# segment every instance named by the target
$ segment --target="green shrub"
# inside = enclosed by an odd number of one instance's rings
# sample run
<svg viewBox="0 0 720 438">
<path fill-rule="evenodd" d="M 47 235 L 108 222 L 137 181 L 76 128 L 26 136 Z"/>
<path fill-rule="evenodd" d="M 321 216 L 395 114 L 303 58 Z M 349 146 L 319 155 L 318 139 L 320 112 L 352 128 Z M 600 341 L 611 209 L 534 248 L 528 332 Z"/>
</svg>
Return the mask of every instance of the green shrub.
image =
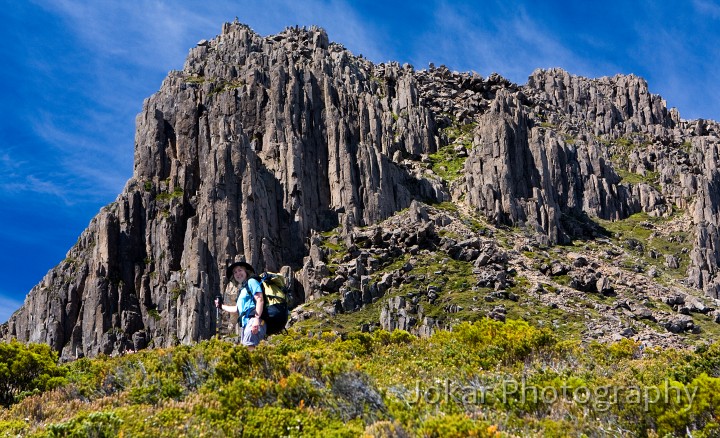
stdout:
<svg viewBox="0 0 720 438">
<path fill-rule="evenodd" d="M 431 438 L 454 438 L 477 437 L 500 437 L 497 426 L 490 425 L 482 421 L 475 420 L 470 418 L 467 415 L 456 414 L 430 418 L 424 421 L 419 429 L 419 436 Z"/>
<path fill-rule="evenodd" d="M 184 193 L 183 189 L 180 187 L 175 187 L 173 191 L 172 192 L 160 193 L 156 195 L 155 199 L 158 201 L 170 201 L 170 200 L 183 197 Z"/>
<path fill-rule="evenodd" d="M 674 377 L 680 381 L 686 383 L 693 379 L 699 375 L 704 373 L 712 377 L 720 377 L 720 343 L 715 343 L 708 346 L 701 346 L 696 352 L 696 354 L 687 354 L 684 358 L 684 362 L 681 366 L 674 369 Z"/>
<path fill-rule="evenodd" d="M 670 381 L 665 388 L 661 387 L 656 400 L 649 405 L 650 416 L 655 419 L 658 432 L 662 435 L 667 434 L 684 435 L 691 425 L 693 430 L 704 432 L 701 436 L 716 436 L 720 429 L 717 419 L 720 415 L 720 379 L 702 374 L 686 385 L 675 381 Z"/>
<path fill-rule="evenodd" d="M 609 353 L 612 360 L 631 359 L 639 354 L 641 347 L 641 343 L 630 339 L 625 338 L 617 342 L 612 344 L 607 347 Z"/>
<path fill-rule="evenodd" d="M 544 329 L 538 329 L 521 320 L 509 320 L 504 323 L 487 318 L 484 318 L 473 323 L 463 323 L 453 328 L 452 332 L 439 331 L 432 336 L 447 347 L 458 343 L 457 351 L 459 355 L 464 356 L 470 354 L 477 357 L 487 367 L 503 362 L 522 360 L 533 351 L 540 348 L 553 345 L 556 341 L 550 332 Z"/>
<path fill-rule="evenodd" d="M 86 437 L 105 438 L 117 437 L 122 421 L 114 412 L 94 412 L 89 414 L 82 414 L 70 421 L 58 424 L 53 424 L 48 427 L 48 436 L 53 437 L 82 438 Z"/>
<path fill-rule="evenodd" d="M 263 408 L 248 408 L 238 412 L 238 422 L 241 428 L 241 435 L 245 437 L 317 437 L 356 437 L 361 435 L 363 427 L 359 420 L 345 422 L 341 419 L 325 415 L 321 412 L 306 410 L 293 410 L 277 407 L 265 407 Z"/>
<path fill-rule="evenodd" d="M 449 145 L 441 148 L 435 153 L 429 155 L 430 169 L 444 180 L 449 181 L 454 181 L 460 177 L 464 169 L 466 158 L 458 155 L 454 148 L 454 145 Z"/>
<path fill-rule="evenodd" d="M 21 420 L 0 420 L 0 437 L 12 437 L 21 436 L 25 432 L 28 427 L 28 425 L 25 421 Z"/>
<path fill-rule="evenodd" d="M 229 414 L 242 410 L 248 407 L 262 407 L 273 403 L 277 400 L 276 387 L 274 382 L 264 379 L 250 379 L 238 378 L 233 381 L 220 390 L 219 399 L 222 407 L 225 412 Z"/>
<path fill-rule="evenodd" d="M 0 343 L 0 405 L 6 407 L 28 395 L 45 391 L 66 383 L 65 377 L 66 369 L 57 364 L 58 354 L 45 344 L 24 344 L 13 338 L 10 342 Z"/>
<path fill-rule="evenodd" d="M 339 343 L 338 347 L 344 351 L 349 351 L 355 356 L 364 356 L 372 353 L 374 341 L 372 336 L 368 333 L 354 332 L 347 335 L 346 340 Z"/>
<path fill-rule="evenodd" d="M 391 334 L 390 339 L 390 343 L 397 344 L 406 344 L 411 342 L 417 338 L 408 332 L 404 330 L 394 330 Z"/>
<path fill-rule="evenodd" d="M 296 373 L 292 373 L 286 378 L 282 378 L 276 383 L 275 388 L 279 405 L 290 409 L 305 406 L 316 406 L 320 401 L 322 396 L 321 392 L 311 381 L 301 374 Z"/>
<path fill-rule="evenodd" d="M 234 346 L 220 357 L 215 368 L 215 373 L 218 379 L 222 382 L 232 382 L 235 378 L 247 375 L 249 371 L 250 359 L 250 355 L 247 348 L 243 346 Z"/>
</svg>

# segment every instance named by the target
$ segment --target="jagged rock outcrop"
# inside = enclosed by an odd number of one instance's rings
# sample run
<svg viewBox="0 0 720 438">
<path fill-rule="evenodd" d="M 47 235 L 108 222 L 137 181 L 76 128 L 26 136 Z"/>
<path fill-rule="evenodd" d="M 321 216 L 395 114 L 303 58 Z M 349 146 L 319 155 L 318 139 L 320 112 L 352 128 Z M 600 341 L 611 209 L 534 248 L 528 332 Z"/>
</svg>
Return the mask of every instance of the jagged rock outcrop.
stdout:
<svg viewBox="0 0 720 438">
<path fill-rule="evenodd" d="M 620 219 L 638 211 L 638 203 L 633 203 L 626 187 L 618 185 L 619 179 L 608 163 L 609 159 L 597 142 L 568 145 L 556 132 L 532 125 L 519 96 L 503 91 L 498 94 L 488 111 L 482 116 L 475 134 L 474 146 L 466 163 L 466 174 L 469 204 L 476 207 L 496 224 L 522 224 L 548 237 L 553 244 L 566 242 L 578 233 L 561 224 L 561 215 L 578 218 L 587 215 L 608 219 Z"/>
<path fill-rule="evenodd" d="M 62 263 L 51 270 L 2 329 L 2 337 L 50 344 L 67 358 L 191 342 L 214 335 L 216 320 L 212 297 L 225 287 L 224 265 L 243 258 L 259 269 L 295 271 L 294 296 L 296 304 L 335 292 L 341 296 L 327 311 L 349 312 L 382 298 L 384 291 L 404 280 L 401 272 L 374 283 L 367 278 L 378 265 L 402 252 L 417 253 L 426 245 L 441 246 L 459 260 L 474 262 L 481 280 L 501 290 L 508 282 L 503 259 L 486 241 L 440 239 L 433 227 L 444 223 L 429 220 L 415 201 L 464 203 L 496 225 L 511 225 L 532 233 L 543 246 L 598 235 L 593 219 L 619 220 L 642 211 L 654 216 L 668 216 L 674 209 L 692 209 L 695 240 L 687 283 L 715 297 L 719 295 L 720 235 L 719 227 L 718 124 L 708 121 L 684 121 L 634 75 L 587 80 L 557 69 L 534 71 L 526 86 L 518 86 L 495 74 L 487 78 L 434 66 L 420 71 L 393 63 L 375 65 L 331 42 L 323 29 L 289 28 L 275 36 L 261 37 L 244 24 L 226 23 L 220 35 L 191 49 L 182 71 L 171 71 L 158 92 L 146 100 L 137 119 L 134 174 L 114 203 L 100 210 Z M 331 273 L 317 234 L 341 226 L 343 240 L 351 249 L 343 269 Z M 457 181 L 444 181 L 428 164 L 434 154 L 447 147 L 466 162 Z M 411 206 L 415 230 L 378 228 L 376 224 Z M 578 282 L 578 287 L 610 291 L 602 275 Z M 398 299 L 387 305 L 386 316 L 407 310 Z M 387 316 L 381 326 L 412 327 Z M 415 330 L 431 331 L 438 323 L 429 319 Z M 457 143 L 456 129 L 469 134 L 468 143 Z M 628 174 L 639 175 L 640 181 L 627 181 Z M 358 233 L 357 226 L 368 226 L 371 231 Z M 500 319 L 505 314 L 500 307 L 493 314 Z"/>
<path fill-rule="evenodd" d="M 68 255 L 79 267 L 58 266 L 30 293 L 26 305 L 9 320 L 5 335 L 28 341 L 49 342 L 67 358 L 133 348 L 133 338 L 144 339 L 156 346 L 207 338 L 215 332 L 212 298 L 224 286 L 223 265 L 242 257 L 260 269 L 279 269 L 283 264 L 298 267 L 307 251 L 306 241 L 312 230 L 328 230 L 344 220 L 354 224 L 371 224 L 409 205 L 412 199 L 442 200 L 447 196 L 438 182 L 420 177 L 390 158 L 394 155 L 422 155 L 436 150 L 432 113 L 419 103 L 414 78 L 391 65 L 381 78 L 373 78 L 373 65 L 330 43 L 323 29 L 292 29 L 264 39 L 242 24 L 226 24 L 220 36 L 191 50 L 183 70 L 170 73 L 158 93 L 146 100 L 137 121 L 134 174 L 117 201 L 101 211 Z M 404 114 L 396 121 L 392 114 Z"/>
</svg>

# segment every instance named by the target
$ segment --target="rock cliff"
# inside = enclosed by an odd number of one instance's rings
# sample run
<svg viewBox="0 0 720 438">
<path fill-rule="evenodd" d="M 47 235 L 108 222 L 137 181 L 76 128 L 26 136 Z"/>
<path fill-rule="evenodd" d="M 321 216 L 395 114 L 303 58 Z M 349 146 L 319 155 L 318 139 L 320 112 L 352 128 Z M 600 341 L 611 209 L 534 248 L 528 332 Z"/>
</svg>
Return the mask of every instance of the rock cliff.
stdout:
<svg viewBox="0 0 720 438">
<path fill-rule="evenodd" d="M 193 342 L 216 334 L 213 297 L 225 288 L 224 266 L 242 258 L 260 270 L 294 271 L 294 304 L 338 293 L 333 311 L 350 312 L 381 299 L 401 274 L 377 280 L 367 275 L 368 253 L 355 252 L 353 269 L 332 273 L 318 245 L 324 232 L 338 230 L 351 248 L 367 227 L 375 227 L 412 205 L 420 235 L 393 241 L 393 230 L 379 229 L 374 241 L 385 254 L 414 249 L 407 239 L 465 254 L 460 259 L 480 266 L 474 276 L 488 275 L 483 266 L 498 257 L 496 272 L 505 271 L 507 262 L 490 241 L 453 244 L 432 233 L 433 224 L 417 203 L 452 203 L 487 219 L 489 227 L 515 227 L 543 247 L 604 237 L 599 221 L 621 221 L 637 213 L 666 219 L 687 212 L 694 242 L 690 251 L 670 255 L 686 270 L 679 285 L 719 298 L 720 220 L 719 128 L 715 121 L 683 121 L 659 96 L 651 94 L 645 81 L 632 75 L 588 80 L 557 69 L 535 71 L 522 87 L 495 75 L 485 78 L 432 65 L 424 71 L 392 63 L 376 65 L 331 42 L 323 29 L 289 28 L 276 35 L 262 37 L 243 24 L 226 23 L 220 35 L 191 49 L 182 71 L 170 72 L 158 92 L 146 100 L 137 118 L 133 175 L 116 201 L 100 210 L 62 262 L 28 293 L 24 304 L 1 329 L 3 337 L 51 344 L 66 359 L 141 348 Z M 390 318 L 408 303 L 396 296 L 386 303 L 380 318 L 383 328 L 408 328 L 407 319 Z M 444 323 L 422 315 L 421 333 Z M 491 287 L 504 290 L 504 276 L 492 274 Z M 602 275 L 593 270 L 592 286 L 604 290 Z"/>
</svg>

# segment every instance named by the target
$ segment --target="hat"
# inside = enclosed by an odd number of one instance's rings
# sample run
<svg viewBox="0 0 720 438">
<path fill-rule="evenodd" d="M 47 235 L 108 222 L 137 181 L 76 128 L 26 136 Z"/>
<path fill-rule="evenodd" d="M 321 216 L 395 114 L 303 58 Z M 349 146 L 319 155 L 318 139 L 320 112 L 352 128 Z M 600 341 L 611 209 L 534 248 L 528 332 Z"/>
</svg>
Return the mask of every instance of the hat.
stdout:
<svg viewBox="0 0 720 438">
<path fill-rule="evenodd" d="M 240 266 L 244 268 L 250 272 L 250 273 L 254 273 L 255 272 L 252 266 L 249 264 L 245 262 L 235 262 L 228 266 L 226 270 L 226 274 L 227 278 L 232 278 L 233 276 L 233 271 L 235 267 Z"/>
</svg>

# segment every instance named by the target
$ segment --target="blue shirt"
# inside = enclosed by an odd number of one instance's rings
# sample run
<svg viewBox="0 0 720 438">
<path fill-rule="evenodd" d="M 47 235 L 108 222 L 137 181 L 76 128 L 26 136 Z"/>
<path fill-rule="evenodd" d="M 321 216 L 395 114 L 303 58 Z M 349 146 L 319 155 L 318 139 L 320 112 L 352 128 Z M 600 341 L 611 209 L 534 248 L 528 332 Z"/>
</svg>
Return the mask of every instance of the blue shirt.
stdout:
<svg viewBox="0 0 720 438">
<path fill-rule="evenodd" d="M 250 318 L 254 317 L 256 304 L 254 296 L 262 293 L 261 284 L 255 279 L 251 278 L 246 282 L 241 285 L 241 290 L 238 296 L 237 306 L 242 328 L 246 326 Z"/>
</svg>

